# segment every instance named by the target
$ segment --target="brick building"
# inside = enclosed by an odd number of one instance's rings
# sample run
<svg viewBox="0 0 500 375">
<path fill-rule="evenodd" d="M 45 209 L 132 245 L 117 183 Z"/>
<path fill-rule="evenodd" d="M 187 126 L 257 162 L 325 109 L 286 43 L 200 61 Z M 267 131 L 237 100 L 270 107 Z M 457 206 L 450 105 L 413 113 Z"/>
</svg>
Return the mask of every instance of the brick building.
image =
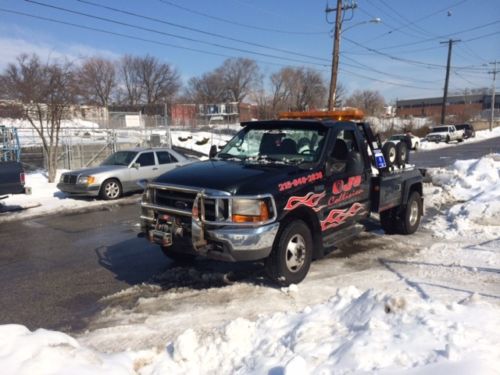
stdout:
<svg viewBox="0 0 500 375">
<path fill-rule="evenodd" d="M 492 97 L 490 94 L 478 94 L 474 95 L 448 96 L 446 114 L 455 116 L 470 117 L 476 116 L 486 110 L 490 110 Z M 442 96 L 435 98 L 428 98 L 405 100 L 398 100 L 396 103 L 396 116 L 405 117 L 411 116 L 416 117 L 431 117 L 440 116 L 442 105 Z M 495 108 L 497 111 L 500 107 L 500 93 L 496 93 L 495 104 Z"/>
</svg>

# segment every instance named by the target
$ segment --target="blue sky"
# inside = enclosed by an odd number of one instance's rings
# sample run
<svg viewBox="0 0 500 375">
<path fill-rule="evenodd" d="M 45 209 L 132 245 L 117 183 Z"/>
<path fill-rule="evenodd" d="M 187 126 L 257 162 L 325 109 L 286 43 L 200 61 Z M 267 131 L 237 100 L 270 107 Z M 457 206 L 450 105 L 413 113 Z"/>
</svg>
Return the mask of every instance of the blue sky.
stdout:
<svg viewBox="0 0 500 375">
<path fill-rule="evenodd" d="M 95 54 L 113 58 L 125 53 L 142 55 L 149 53 L 175 65 L 185 80 L 218 67 L 226 57 L 240 56 L 253 58 L 257 60 L 264 74 L 268 75 L 286 65 L 306 65 L 320 70 L 329 83 L 329 67 L 332 50 L 331 26 L 325 18 L 325 0 L 142 0 L 33 0 L 39 3 L 17 0 L 0 0 L 0 8 L 129 36 L 140 40 L 123 37 L 0 11 L 0 69 L 19 54 L 35 52 L 45 58 L 66 57 L 74 61 Z M 346 12 L 343 26 L 339 80 L 351 92 L 357 89 L 379 90 L 389 100 L 442 95 L 448 46 L 439 42 L 451 39 L 461 39 L 453 48 L 450 90 L 469 88 L 491 87 L 491 76 L 486 72 L 493 67 L 483 65 L 500 59 L 500 0 L 358 0 L 355 12 Z M 111 22 L 65 11 L 54 7 L 62 8 L 115 21 Z M 383 22 L 376 24 L 367 21 L 378 17 Z M 337 1 L 331 0 L 329 6 L 334 7 Z M 333 12 L 328 21 L 333 21 Z M 136 25 L 131 27 L 122 23 Z"/>
</svg>

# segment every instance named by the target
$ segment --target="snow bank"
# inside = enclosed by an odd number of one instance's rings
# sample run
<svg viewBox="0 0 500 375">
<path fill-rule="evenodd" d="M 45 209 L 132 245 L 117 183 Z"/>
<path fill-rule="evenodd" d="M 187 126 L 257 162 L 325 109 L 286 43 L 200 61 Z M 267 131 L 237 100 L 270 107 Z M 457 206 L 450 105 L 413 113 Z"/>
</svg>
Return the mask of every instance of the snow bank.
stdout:
<svg viewBox="0 0 500 375">
<path fill-rule="evenodd" d="M 297 313 L 279 313 L 263 316 L 254 321 L 238 318 L 214 329 L 202 331 L 188 329 L 163 348 L 110 354 L 104 354 L 83 346 L 76 340 L 62 333 L 43 330 L 29 332 L 25 327 L 14 325 L 0 326 L 0 365 L 6 373 L 63 373 L 80 374 L 87 373 L 194 374 L 259 374 L 270 373 L 283 374 L 350 373 L 354 372 L 409 373 L 470 373 L 493 374 L 500 366 L 500 316 L 498 310 L 477 298 L 468 299 L 462 303 L 444 304 L 437 302 L 379 294 L 371 290 L 363 292 L 353 287 L 339 289 L 328 302 L 308 307 Z"/>
<path fill-rule="evenodd" d="M 489 230 L 493 235 L 498 234 L 500 222 L 500 154 L 493 154 L 477 160 L 463 160 L 457 161 L 449 168 L 445 169 L 441 168 L 429 170 L 433 185 L 439 187 L 427 191 L 427 197 L 433 206 L 438 207 L 443 204 L 452 206 L 445 209 L 445 216 L 438 216 L 430 225 L 438 225 L 441 229 L 440 234 L 449 238 L 468 234 L 470 230 L 477 229 L 478 224 L 485 231 Z"/>
<path fill-rule="evenodd" d="M 0 201 L 4 206 L 3 210 L 10 211 L 4 213 L 0 207 L 0 222 L 15 220 L 22 218 L 28 218 L 43 215 L 89 208 L 99 206 L 116 204 L 118 202 L 133 202 L 138 201 L 139 197 L 135 196 L 126 197 L 116 201 L 106 201 L 89 197 L 71 197 L 57 189 L 57 182 L 49 183 L 46 174 L 42 172 L 26 173 L 26 186 L 32 189 L 32 195 L 11 195 L 7 198 Z M 60 174 L 66 170 L 58 170 L 56 180 L 59 181 Z"/>
</svg>

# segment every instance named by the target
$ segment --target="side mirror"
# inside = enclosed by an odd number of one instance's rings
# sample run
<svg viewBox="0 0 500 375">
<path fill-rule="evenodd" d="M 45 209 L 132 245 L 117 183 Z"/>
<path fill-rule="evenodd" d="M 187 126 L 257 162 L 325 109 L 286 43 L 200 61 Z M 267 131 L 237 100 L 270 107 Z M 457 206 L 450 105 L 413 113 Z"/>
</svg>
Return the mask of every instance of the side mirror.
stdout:
<svg viewBox="0 0 500 375">
<path fill-rule="evenodd" d="M 215 157 L 217 153 L 217 147 L 216 145 L 212 145 L 209 152 L 209 158 L 211 159 Z"/>
<path fill-rule="evenodd" d="M 133 163 L 132 166 L 132 168 L 139 169 L 141 165 L 138 163 Z"/>
</svg>

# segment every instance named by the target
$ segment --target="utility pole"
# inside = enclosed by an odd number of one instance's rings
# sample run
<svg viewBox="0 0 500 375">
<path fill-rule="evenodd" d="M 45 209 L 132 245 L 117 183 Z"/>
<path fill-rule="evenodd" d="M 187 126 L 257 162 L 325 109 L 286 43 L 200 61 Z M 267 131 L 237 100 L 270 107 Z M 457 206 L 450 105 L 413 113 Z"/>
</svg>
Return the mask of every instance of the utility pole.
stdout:
<svg viewBox="0 0 500 375">
<path fill-rule="evenodd" d="M 445 124 L 446 110 L 446 105 L 448 93 L 449 75 L 450 71 L 451 59 L 451 55 L 453 43 L 460 42 L 460 40 L 455 40 L 449 39 L 449 41 L 444 42 L 440 42 L 440 44 L 444 44 L 448 43 L 448 52 L 447 63 L 446 74 L 443 98 L 441 116 L 441 124 Z"/>
<path fill-rule="evenodd" d="M 491 104 L 491 113 L 490 117 L 489 130 L 492 131 L 494 119 L 495 104 L 496 84 L 496 73 L 500 72 L 500 71 L 497 70 L 497 61 L 495 61 L 489 64 L 494 65 L 494 70 L 488 73 L 493 75 L 492 89 Z"/>
<path fill-rule="evenodd" d="M 336 97 L 337 81 L 339 60 L 340 42 L 340 38 L 342 22 L 342 12 L 350 9 L 354 9 L 358 6 L 354 3 L 347 5 L 343 5 L 341 0 L 337 0 L 337 4 L 336 8 L 330 8 L 327 6 L 325 10 L 327 17 L 330 12 L 336 12 L 335 26 L 332 59 L 331 79 L 330 84 L 328 102 L 328 110 L 333 110 L 336 101 Z"/>
</svg>

